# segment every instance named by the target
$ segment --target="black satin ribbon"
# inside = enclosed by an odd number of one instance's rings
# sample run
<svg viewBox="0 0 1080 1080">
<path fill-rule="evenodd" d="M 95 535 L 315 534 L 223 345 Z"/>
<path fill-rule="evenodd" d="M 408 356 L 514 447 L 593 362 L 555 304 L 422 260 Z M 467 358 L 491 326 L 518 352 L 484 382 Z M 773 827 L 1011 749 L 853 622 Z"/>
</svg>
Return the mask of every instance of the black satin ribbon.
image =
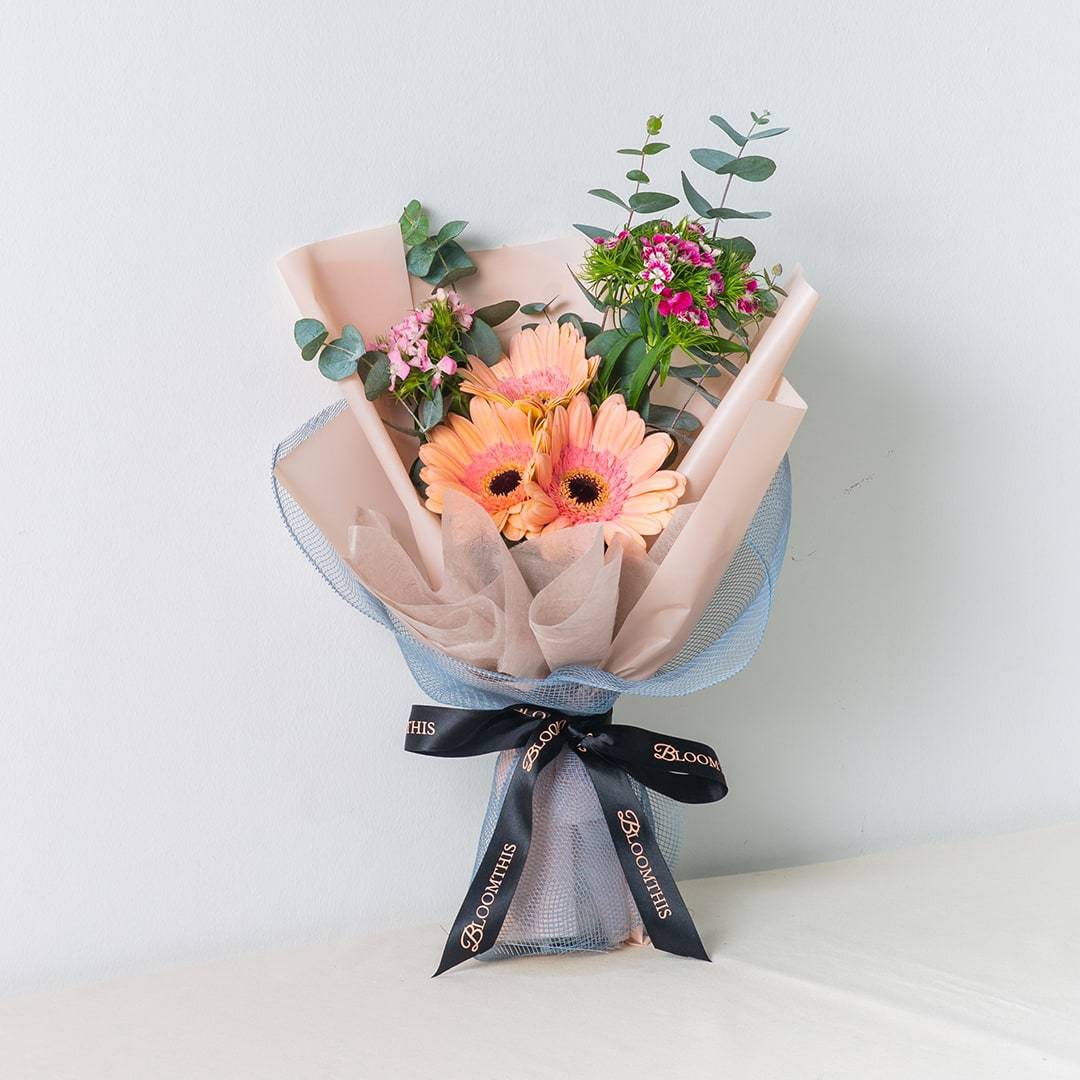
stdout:
<svg viewBox="0 0 1080 1080">
<path fill-rule="evenodd" d="M 490 949 L 496 942 L 526 862 L 532 834 L 533 793 L 538 776 L 567 745 L 579 754 L 595 790 L 631 895 L 654 945 L 663 951 L 705 960 L 709 959 L 659 847 L 652 825 L 629 780 L 685 803 L 711 803 L 726 796 L 728 788 L 714 750 L 707 745 L 630 726 L 611 723 L 611 712 L 582 717 L 525 704 L 492 711 L 414 705 L 407 725 L 405 750 L 436 757 L 465 757 L 525 747 L 515 765 L 495 828 L 449 935 L 436 975 Z"/>
</svg>

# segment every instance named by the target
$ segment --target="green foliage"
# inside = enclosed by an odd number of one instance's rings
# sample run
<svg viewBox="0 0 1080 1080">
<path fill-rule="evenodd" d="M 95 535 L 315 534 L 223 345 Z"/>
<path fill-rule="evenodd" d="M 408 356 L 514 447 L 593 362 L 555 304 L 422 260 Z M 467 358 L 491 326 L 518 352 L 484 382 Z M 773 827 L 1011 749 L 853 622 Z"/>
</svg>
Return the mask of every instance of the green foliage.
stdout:
<svg viewBox="0 0 1080 1080">
<path fill-rule="evenodd" d="M 502 348 L 498 338 L 488 324 L 478 317 L 474 316 L 471 328 L 462 334 L 462 346 L 467 354 L 476 356 L 488 366 L 498 363 L 502 356 Z"/>
<path fill-rule="evenodd" d="M 767 211 L 761 211 L 743 212 L 728 208 L 712 208 L 704 216 L 711 218 L 716 218 L 721 220 L 742 219 L 750 219 L 757 220 L 767 218 L 771 216 L 771 212 Z"/>
<path fill-rule="evenodd" d="M 709 119 L 713 123 L 721 128 L 732 140 L 738 147 L 744 147 L 747 141 L 747 137 L 741 134 L 721 116 L 713 115 Z"/>
<path fill-rule="evenodd" d="M 777 127 L 758 132 L 754 132 L 748 136 L 748 140 L 758 140 L 777 136 L 788 131 L 789 127 Z"/>
<path fill-rule="evenodd" d="M 475 310 L 475 318 L 481 320 L 490 327 L 498 326 L 514 315 L 519 309 L 519 302 L 512 300 L 505 300 Z"/>
<path fill-rule="evenodd" d="M 444 398 L 440 393 L 431 398 L 426 398 L 421 402 L 418 415 L 421 431 L 426 433 L 436 426 L 444 417 Z"/>
<path fill-rule="evenodd" d="M 399 225 L 405 245 L 410 246 L 423 242 L 427 237 L 429 225 L 428 218 L 418 200 L 414 199 L 408 203 L 399 219 Z"/>
<path fill-rule="evenodd" d="M 680 201 L 677 197 L 657 192 L 640 192 L 630 196 L 630 208 L 640 213 L 657 213 L 677 205 Z"/>
<path fill-rule="evenodd" d="M 476 272 L 475 265 L 456 239 L 467 226 L 467 222 L 460 220 L 447 221 L 434 235 L 429 235 L 429 219 L 418 200 L 413 199 L 404 209 L 399 225 L 406 248 L 406 266 L 410 274 L 420 278 L 435 288 L 445 287 Z"/>
<path fill-rule="evenodd" d="M 600 239 L 607 239 L 614 235 L 613 231 L 593 226 L 580 224 L 574 224 L 574 228 L 593 240 Z"/>
<path fill-rule="evenodd" d="M 701 424 L 697 417 L 682 409 L 677 410 L 672 407 L 649 403 L 647 417 L 649 426 L 673 435 L 684 432 L 695 433 L 701 428 Z"/>
<path fill-rule="evenodd" d="M 559 317 L 557 321 L 560 326 L 568 324 L 572 325 L 583 338 L 585 337 L 585 330 L 582 321 L 578 315 L 573 313 L 565 313 Z"/>
<path fill-rule="evenodd" d="M 453 220 L 443 225 L 434 238 L 437 249 L 459 236 L 467 226 L 468 222 L 460 220 Z"/>
<path fill-rule="evenodd" d="M 763 156 L 752 155 L 744 157 L 738 157 L 714 170 L 717 174 L 722 175 L 730 174 L 751 182 L 760 182 L 766 180 L 775 172 L 776 166 L 775 161 Z"/>
<path fill-rule="evenodd" d="M 645 159 L 656 155 L 669 148 L 670 144 L 651 140 L 662 129 L 662 116 L 652 115 L 646 121 L 646 136 L 640 148 L 619 148 L 618 153 L 631 155 L 639 157 L 639 165 L 625 172 L 626 179 L 634 183 L 634 190 L 625 198 L 606 188 L 589 189 L 589 194 L 615 204 L 629 213 L 625 227 L 629 227 L 635 213 L 657 213 L 676 205 L 680 202 L 677 197 L 655 192 L 642 192 L 641 185 L 651 183 L 651 177 L 643 170 Z M 610 238 L 614 233 L 589 226 L 574 226 L 594 240 Z"/>
<path fill-rule="evenodd" d="M 735 156 L 725 151 L 706 148 L 697 148 L 690 151 L 690 156 L 696 163 L 709 170 L 715 172 L 724 166 L 735 160 Z"/>
<path fill-rule="evenodd" d="M 303 349 L 318 337 L 325 337 L 327 331 L 325 326 L 321 321 L 311 318 L 304 318 L 297 321 L 294 326 L 294 339 L 297 345 Z"/>
<path fill-rule="evenodd" d="M 365 395 L 368 399 L 373 401 L 385 394 L 390 388 L 390 370 L 388 358 L 385 352 L 377 350 L 372 350 L 365 353 L 362 359 L 367 363 L 368 370 L 364 378 Z"/>
<path fill-rule="evenodd" d="M 349 377 L 357 372 L 359 360 L 365 351 L 363 339 L 359 332 L 354 326 L 347 324 L 342 329 L 342 336 L 325 344 L 319 357 L 318 365 L 321 373 L 335 382 Z"/>
<path fill-rule="evenodd" d="M 707 216 L 712 212 L 712 208 L 708 200 L 703 197 L 693 186 L 689 180 L 685 172 L 681 172 L 681 176 L 683 189 L 687 201 L 698 215 L 703 217 Z"/>
<path fill-rule="evenodd" d="M 419 276 L 426 282 L 436 288 L 446 287 L 463 278 L 475 274 L 478 269 L 463 248 L 453 239 L 441 245 L 436 251 L 428 272 Z"/>
<path fill-rule="evenodd" d="M 588 193 L 589 194 L 615 204 L 627 210 L 631 209 L 624 200 L 609 190 L 605 189 L 590 189 Z"/>
<path fill-rule="evenodd" d="M 572 274 L 576 283 L 583 294 L 593 308 L 600 312 L 604 312 L 607 307 L 606 303 L 588 289 L 576 275 Z"/>
</svg>

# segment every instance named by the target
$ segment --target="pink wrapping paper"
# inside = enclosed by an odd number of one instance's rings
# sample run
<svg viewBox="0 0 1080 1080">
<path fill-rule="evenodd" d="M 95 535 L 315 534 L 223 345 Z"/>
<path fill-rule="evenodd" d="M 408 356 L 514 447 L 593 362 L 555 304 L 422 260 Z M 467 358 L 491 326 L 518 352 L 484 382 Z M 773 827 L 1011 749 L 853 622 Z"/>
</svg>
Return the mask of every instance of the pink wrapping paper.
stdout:
<svg viewBox="0 0 1080 1080">
<path fill-rule="evenodd" d="M 407 475 L 417 442 L 387 429 L 381 419 L 395 404 L 382 398 L 377 406 L 365 400 L 358 378 L 340 384 L 350 407 L 278 464 L 278 478 L 369 589 L 400 613 L 416 635 L 460 658 L 515 675 L 541 676 L 564 663 L 592 663 L 627 678 L 646 678 L 679 652 L 714 592 L 807 408 L 781 374 L 818 297 L 797 273 L 788 298 L 765 329 L 737 378 L 708 380 L 706 388 L 723 399 L 716 411 L 698 395 L 687 406 L 705 425 L 682 465 L 692 489 L 666 534 L 644 555 L 602 549 L 595 527 L 583 526 L 526 543 L 500 556 L 479 516 L 460 506 L 442 521 L 425 509 Z M 371 341 L 431 293 L 427 285 L 407 275 L 396 225 L 306 246 L 282 259 L 279 265 L 303 315 L 319 317 L 333 330 L 350 321 Z M 551 312 L 589 310 L 567 267 L 580 261 L 583 241 L 566 239 L 471 253 L 480 273 L 457 284 L 459 293 L 477 307 L 500 300 L 545 301 L 557 296 Z M 673 379 L 653 397 L 682 405 L 689 388 Z M 495 330 L 504 344 L 526 318 L 519 314 Z M 445 580 L 443 525 L 453 524 L 455 543 L 446 549 Z M 479 581 L 469 571 L 469 562 L 495 569 Z M 380 575 L 379 566 L 397 566 L 393 574 Z"/>
</svg>

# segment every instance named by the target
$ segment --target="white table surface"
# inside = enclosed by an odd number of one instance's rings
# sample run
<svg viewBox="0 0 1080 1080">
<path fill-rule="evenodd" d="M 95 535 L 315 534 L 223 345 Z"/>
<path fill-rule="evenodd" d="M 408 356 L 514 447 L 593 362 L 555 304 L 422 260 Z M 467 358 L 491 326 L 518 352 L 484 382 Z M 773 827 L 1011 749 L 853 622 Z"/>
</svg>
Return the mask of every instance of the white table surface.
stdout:
<svg viewBox="0 0 1080 1080">
<path fill-rule="evenodd" d="M 0 1001 L 0 1075 L 6 1080 L 329 1080 L 355 1078 L 506 1080 L 510 1078 L 723 1078 L 727 1080 L 886 1080 L 1080 1078 L 1080 824 L 789 869 L 687 882 L 682 889 L 714 961 L 710 965 L 633 947 L 606 954 L 469 963 L 433 981 L 429 976 L 441 951 L 443 931 L 437 926 L 201 965 Z"/>
</svg>

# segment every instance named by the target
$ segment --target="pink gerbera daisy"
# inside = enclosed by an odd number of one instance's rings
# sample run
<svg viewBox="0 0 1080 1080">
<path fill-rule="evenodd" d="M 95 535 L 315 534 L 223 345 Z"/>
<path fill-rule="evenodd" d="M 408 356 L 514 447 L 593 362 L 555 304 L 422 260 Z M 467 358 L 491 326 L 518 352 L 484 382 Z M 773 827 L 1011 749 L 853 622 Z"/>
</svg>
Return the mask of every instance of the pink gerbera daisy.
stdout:
<svg viewBox="0 0 1080 1080">
<path fill-rule="evenodd" d="M 471 420 L 454 413 L 430 432 L 429 441 L 420 447 L 421 479 L 427 485 L 426 506 L 439 515 L 443 510 L 447 490 L 457 490 L 477 502 L 488 512 L 499 529 L 510 541 L 520 540 L 525 533 L 520 513 L 527 497 L 525 487 L 534 470 L 534 448 L 528 415 L 517 409 L 475 398 L 470 405 Z"/>
<path fill-rule="evenodd" d="M 672 509 L 685 492 L 685 478 L 678 472 L 660 469 L 674 443 L 664 432 L 645 436 L 645 424 L 639 414 L 627 408 L 621 394 L 606 398 L 593 418 L 587 395 L 579 394 L 565 407 L 556 407 L 550 418 L 548 451 L 537 455 L 535 479 L 525 484 L 529 499 L 521 514 L 529 537 L 590 521 L 602 523 L 605 542 L 609 544 L 618 538 L 644 548 L 645 536 L 658 534 L 670 521 Z"/>
<path fill-rule="evenodd" d="M 555 405 L 564 404 L 587 386 L 596 373 L 599 357 L 587 358 L 584 339 L 570 323 L 561 325 L 549 324 L 518 332 L 510 340 L 507 357 L 490 367 L 477 360 L 471 360 L 463 375 L 461 387 L 464 391 L 488 400 L 519 407 L 535 417 L 544 417 Z"/>
</svg>

